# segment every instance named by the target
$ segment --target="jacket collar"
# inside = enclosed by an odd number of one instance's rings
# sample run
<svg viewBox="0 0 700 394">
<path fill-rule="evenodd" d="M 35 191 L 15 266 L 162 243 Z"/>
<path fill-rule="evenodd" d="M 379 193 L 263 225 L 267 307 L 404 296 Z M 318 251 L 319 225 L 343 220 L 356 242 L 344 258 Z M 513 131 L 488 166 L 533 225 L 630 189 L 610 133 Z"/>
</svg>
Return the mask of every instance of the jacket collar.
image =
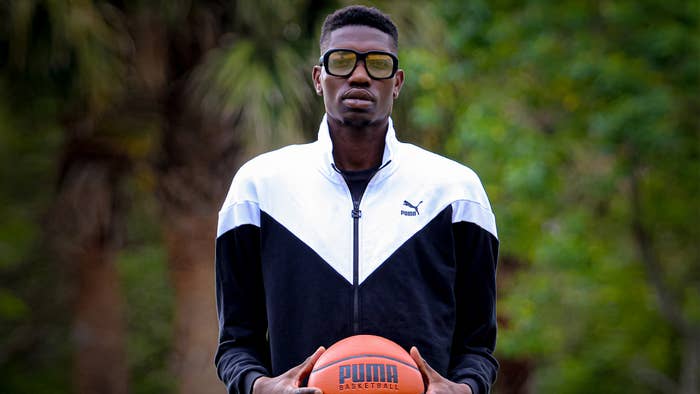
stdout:
<svg viewBox="0 0 700 394">
<path fill-rule="evenodd" d="M 333 147 L 327 120 L 327 114 L 324 115 L 319 128 L 317 144 L 320 151 L 321 161 L 320 170 L 328 178 L 337 183 L 345 183 L 344 179 L 334 168 Z M 371 183 L 375 183 L 383 181 L 387 177 L 396 170 L 398 163 L 400 142 L 397 140 L 392 118 L 389 117 L 388 127 L 385 138 L 385 143 L 382 161 L 380 169 L 373 178 Z"/>
</svg>

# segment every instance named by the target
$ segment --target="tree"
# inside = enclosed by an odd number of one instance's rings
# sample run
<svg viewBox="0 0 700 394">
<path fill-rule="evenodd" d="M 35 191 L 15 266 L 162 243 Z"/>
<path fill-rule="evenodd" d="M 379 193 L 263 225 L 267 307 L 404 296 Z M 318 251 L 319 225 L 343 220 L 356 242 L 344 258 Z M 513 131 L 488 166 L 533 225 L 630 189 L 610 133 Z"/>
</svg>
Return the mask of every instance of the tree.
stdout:
<svg viewBox="0 0 700 394">
<path fill-rule="evenodd" d="M 454 129 L 444 146 L 448 154 L 475 167 L 483 177 L 497 214 L 503 249 L 501 261 L 524 261 L 526 268 L 514 277 L 499 309 L 510 317 L 500 336 L 499 351 L 503 354 L 537 359 L 537 371 L 531 385 L 536 391 L 569 393 L 584 392 L 592 381 L 607 392 L 698 392 L 698 318 L 694 311 L 699 292 L 697 233 L 690 218 L 697 216 L 698 144 L 697 92 L 690 87 L 698 84 L 698 13 L 695 5 L 649 1 L 640 3 L 608 2 L 587 4 L 536 2 L 526 3 L 444 2 L 439 8 L 448 23 L 448 60 L 427 66 L 418 79 L 433 83 L 416 113 L 416 120 L 428 126 Z"/>
<path fill-rule="evenodd" d="M 119 38 L 115 28 L 104 20 L 101 13 L 89 3 L 78 4 L 58 2 L 27 1 L 9 4 L 5 11 L 10 15 L 7 33 L 8 51 L 6 75 L 16 77 L 8 82 L 10 89 L 25 103 L 41 103 L 38 99 L 28 98 L 23 90 L 29 87 L 33 94 L 65 97 L 55 114 L 62 119 L 65 132 L 63 154 L 59 164 L 57 197 L 53 207 L 47 233 L 58 263 L 67 266 L 75 278 L 74 315 L 72 332 L 76 349 L 74 373 L 77 393 L 101 392 L 126 393 L 127 372 L 124 348 L 125 332 L 122 316 L 122 297 L 114 261 L 119 245 L 121 230 L 119 218 L 122 214 L 121 181 L 129 169 L 127 154 L 121 149 L 120 136 L 110 135 L 107 124 L 114 115 L 110 106 L 121 97 L 120 85 Z"/>
<path fill-rule="evenodd" d="M 76 385 L 88 392 L 103 391 L 97 388 L 107 382 L 113 392 L 125 392 L 127 380 L 119 283 L 113 260 L 119 249 L 122 230 L 118 220 L 126 216 L 122 179 L 136 168 L 145 178 L 154 173 L 164 220 L 163 230 L 176 302 L 173 366 L 182 392 L 208 392 L 221 391 L 212 366 L 216 335 L 212 279 L 216 213 L 242 155 L 296 138 L 302 128 L 301 123 L 311 96 L 306 81 L 307 28 L 313 26 L 298 15 L 314 16 L 316 11 L 304 14 L 306 3 L 271 2 L 257 6 L 248 3 L 200 2 L 190 7 L 184 4 L 61 2 L 33 2 L 14 3 L 7 11 L 13 24 L 9 31 L 19 46 L 8 49 L 22 77 L 33 77 L 26 68 L 39 66 L 51 88 L 41 93 L 69 98 L 59 112 L 64 120 L 66 151 L 52 229 L 61 229 L 71 224 L 73 232 L 51 232 L 53 241 L 67 261 L 80 260 L 75 332 L 96 340 L 76 354 Z M 260 18 L 280 24 L 277 31 L 259 26 Z M 149 141 L 160 135 L 163 148 L 150 150 Z M 154 155 L 151 169 L 144 165 L 149 155 Z M 28 86 L 25 78 L 17 83 L 18 90 Z M 34 45 L 38 40 L 51 46 Z"/>
<path fill-rule="evenodd" d="M 212 289 L 214 252 L 213 243 L 216 236 L 216 216 L 236 169 L 250 152 L 298 138 L 311 95 L 305 76 L 306 63 L 300 51 L 306 50 L 307 36 L 298 21 L 305 10 L 305 2 L 269 2 L 254 5 L 244 2 L 222 5 L 215 2 L 197 4 L 180 20 L 178 33 L 160 38 L 164 47 L 171 48 L 162 64 L 166 74 L 173 77 L 165 86 L 162 97 L 164 116 L 163 141 L 156 168 L 158 197 L 163 211 L 164 235 L 176 297 L 175 369 L 181 380 L 179 390 L 183 392 L 219 392 L 221 384 L 215 380 L 212 362 L 217 338 L 215 306 Z M 262 27 L 261 19 L 269 23 Z"/>
</svg>

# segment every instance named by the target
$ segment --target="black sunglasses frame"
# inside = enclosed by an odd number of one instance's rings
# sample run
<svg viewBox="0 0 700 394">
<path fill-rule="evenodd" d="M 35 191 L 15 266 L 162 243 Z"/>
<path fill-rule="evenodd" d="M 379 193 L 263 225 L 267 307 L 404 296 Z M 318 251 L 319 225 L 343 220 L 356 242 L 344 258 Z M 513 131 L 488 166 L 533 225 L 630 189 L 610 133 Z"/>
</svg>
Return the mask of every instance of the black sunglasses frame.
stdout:
<svg viewBox="0 0 700 394">
<path fill-rule="evenodd" d="M 367 73 L 372 79 L 379 80 L 393 78 L 398 70 L 398 64 L 399 62 L 397 56 L 391 53 L 382 51 L 376 51 L 360 52 L 350 49 L 337 48 L 326 51 L 319 59 L 319 65 L 323 66 L 327 74 L 337 77 L 346 78 L 350 76 L 355 70 L 359 61 L 362 60 Z M 391 57 L 393 61 L 393 66 L 391 74 L 387 77 L 377 78 L 373 76 L 367 67 L 365 60 L 368 55 L 375 54 L 387 55 Z M 356 57 L 355 63 L 350 72 L 344 75 L 335 74 L 331 72 L 328 67 L 328 62 L 330 55 L 336 52 L 342 52 L 340 51 L 354 53 Z"/>
</svg>

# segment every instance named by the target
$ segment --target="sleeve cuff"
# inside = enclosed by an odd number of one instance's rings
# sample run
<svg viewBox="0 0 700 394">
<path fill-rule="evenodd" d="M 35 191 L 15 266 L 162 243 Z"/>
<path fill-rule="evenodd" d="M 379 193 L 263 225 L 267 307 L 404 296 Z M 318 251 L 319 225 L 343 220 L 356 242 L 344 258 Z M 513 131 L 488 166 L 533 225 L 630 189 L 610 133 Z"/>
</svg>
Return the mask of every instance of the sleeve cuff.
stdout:
<svg viewBox="0 0 700 394">
<path fill-rule="evenodd" d="M 481 393 L 479 390 L 479 386 L 475 380 L 467 378 L 468 379 L 464 379 L 461 383 L 465 384 L 469 386 L 472 392 L 472 394 L 487 394 L 485 393 Z"/>
<path fill-rule="evenodd" d="M 252 394 L 253 385 L 255 381 L 259 378 L 263 376 L 265 376 L 265 374 L 255 370 L 252 370 L 245 375 L 244 380 L 245 393 L 248 394 Z"/>
</svg>

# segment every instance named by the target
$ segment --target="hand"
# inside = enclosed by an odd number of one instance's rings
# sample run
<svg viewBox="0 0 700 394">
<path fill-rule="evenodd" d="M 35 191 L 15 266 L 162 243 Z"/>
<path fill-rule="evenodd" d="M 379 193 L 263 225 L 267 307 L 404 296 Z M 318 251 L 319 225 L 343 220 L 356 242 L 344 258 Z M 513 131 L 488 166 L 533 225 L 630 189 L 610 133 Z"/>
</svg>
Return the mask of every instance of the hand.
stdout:
<svg viewBox="0 0 700 394">
<path fill-rule="evenodd" d="M 466 384 L 455 383 L 443 377 L 431 367 L 428 364 L 422 357 L 416 347 L 412 347 L 410 350 L 410 354 L 416 363 L 423 377 L 426 388 L 425 394 L 473 394 L 470 386 Z"/>
<path fill-rule="evenodd" d="M 315 352 L 299 365 L 292 368 L 283 374 L 276 377 L 268 377 L 264 376 L 257 379 L 253 382 L 252 394 L 323 394 L 320 389 L 313 387 L 300 387 L 303 380 L 309 375 L 312 370 L 314 365 L 326 348 L 320 346 Z"/>
</svg>

